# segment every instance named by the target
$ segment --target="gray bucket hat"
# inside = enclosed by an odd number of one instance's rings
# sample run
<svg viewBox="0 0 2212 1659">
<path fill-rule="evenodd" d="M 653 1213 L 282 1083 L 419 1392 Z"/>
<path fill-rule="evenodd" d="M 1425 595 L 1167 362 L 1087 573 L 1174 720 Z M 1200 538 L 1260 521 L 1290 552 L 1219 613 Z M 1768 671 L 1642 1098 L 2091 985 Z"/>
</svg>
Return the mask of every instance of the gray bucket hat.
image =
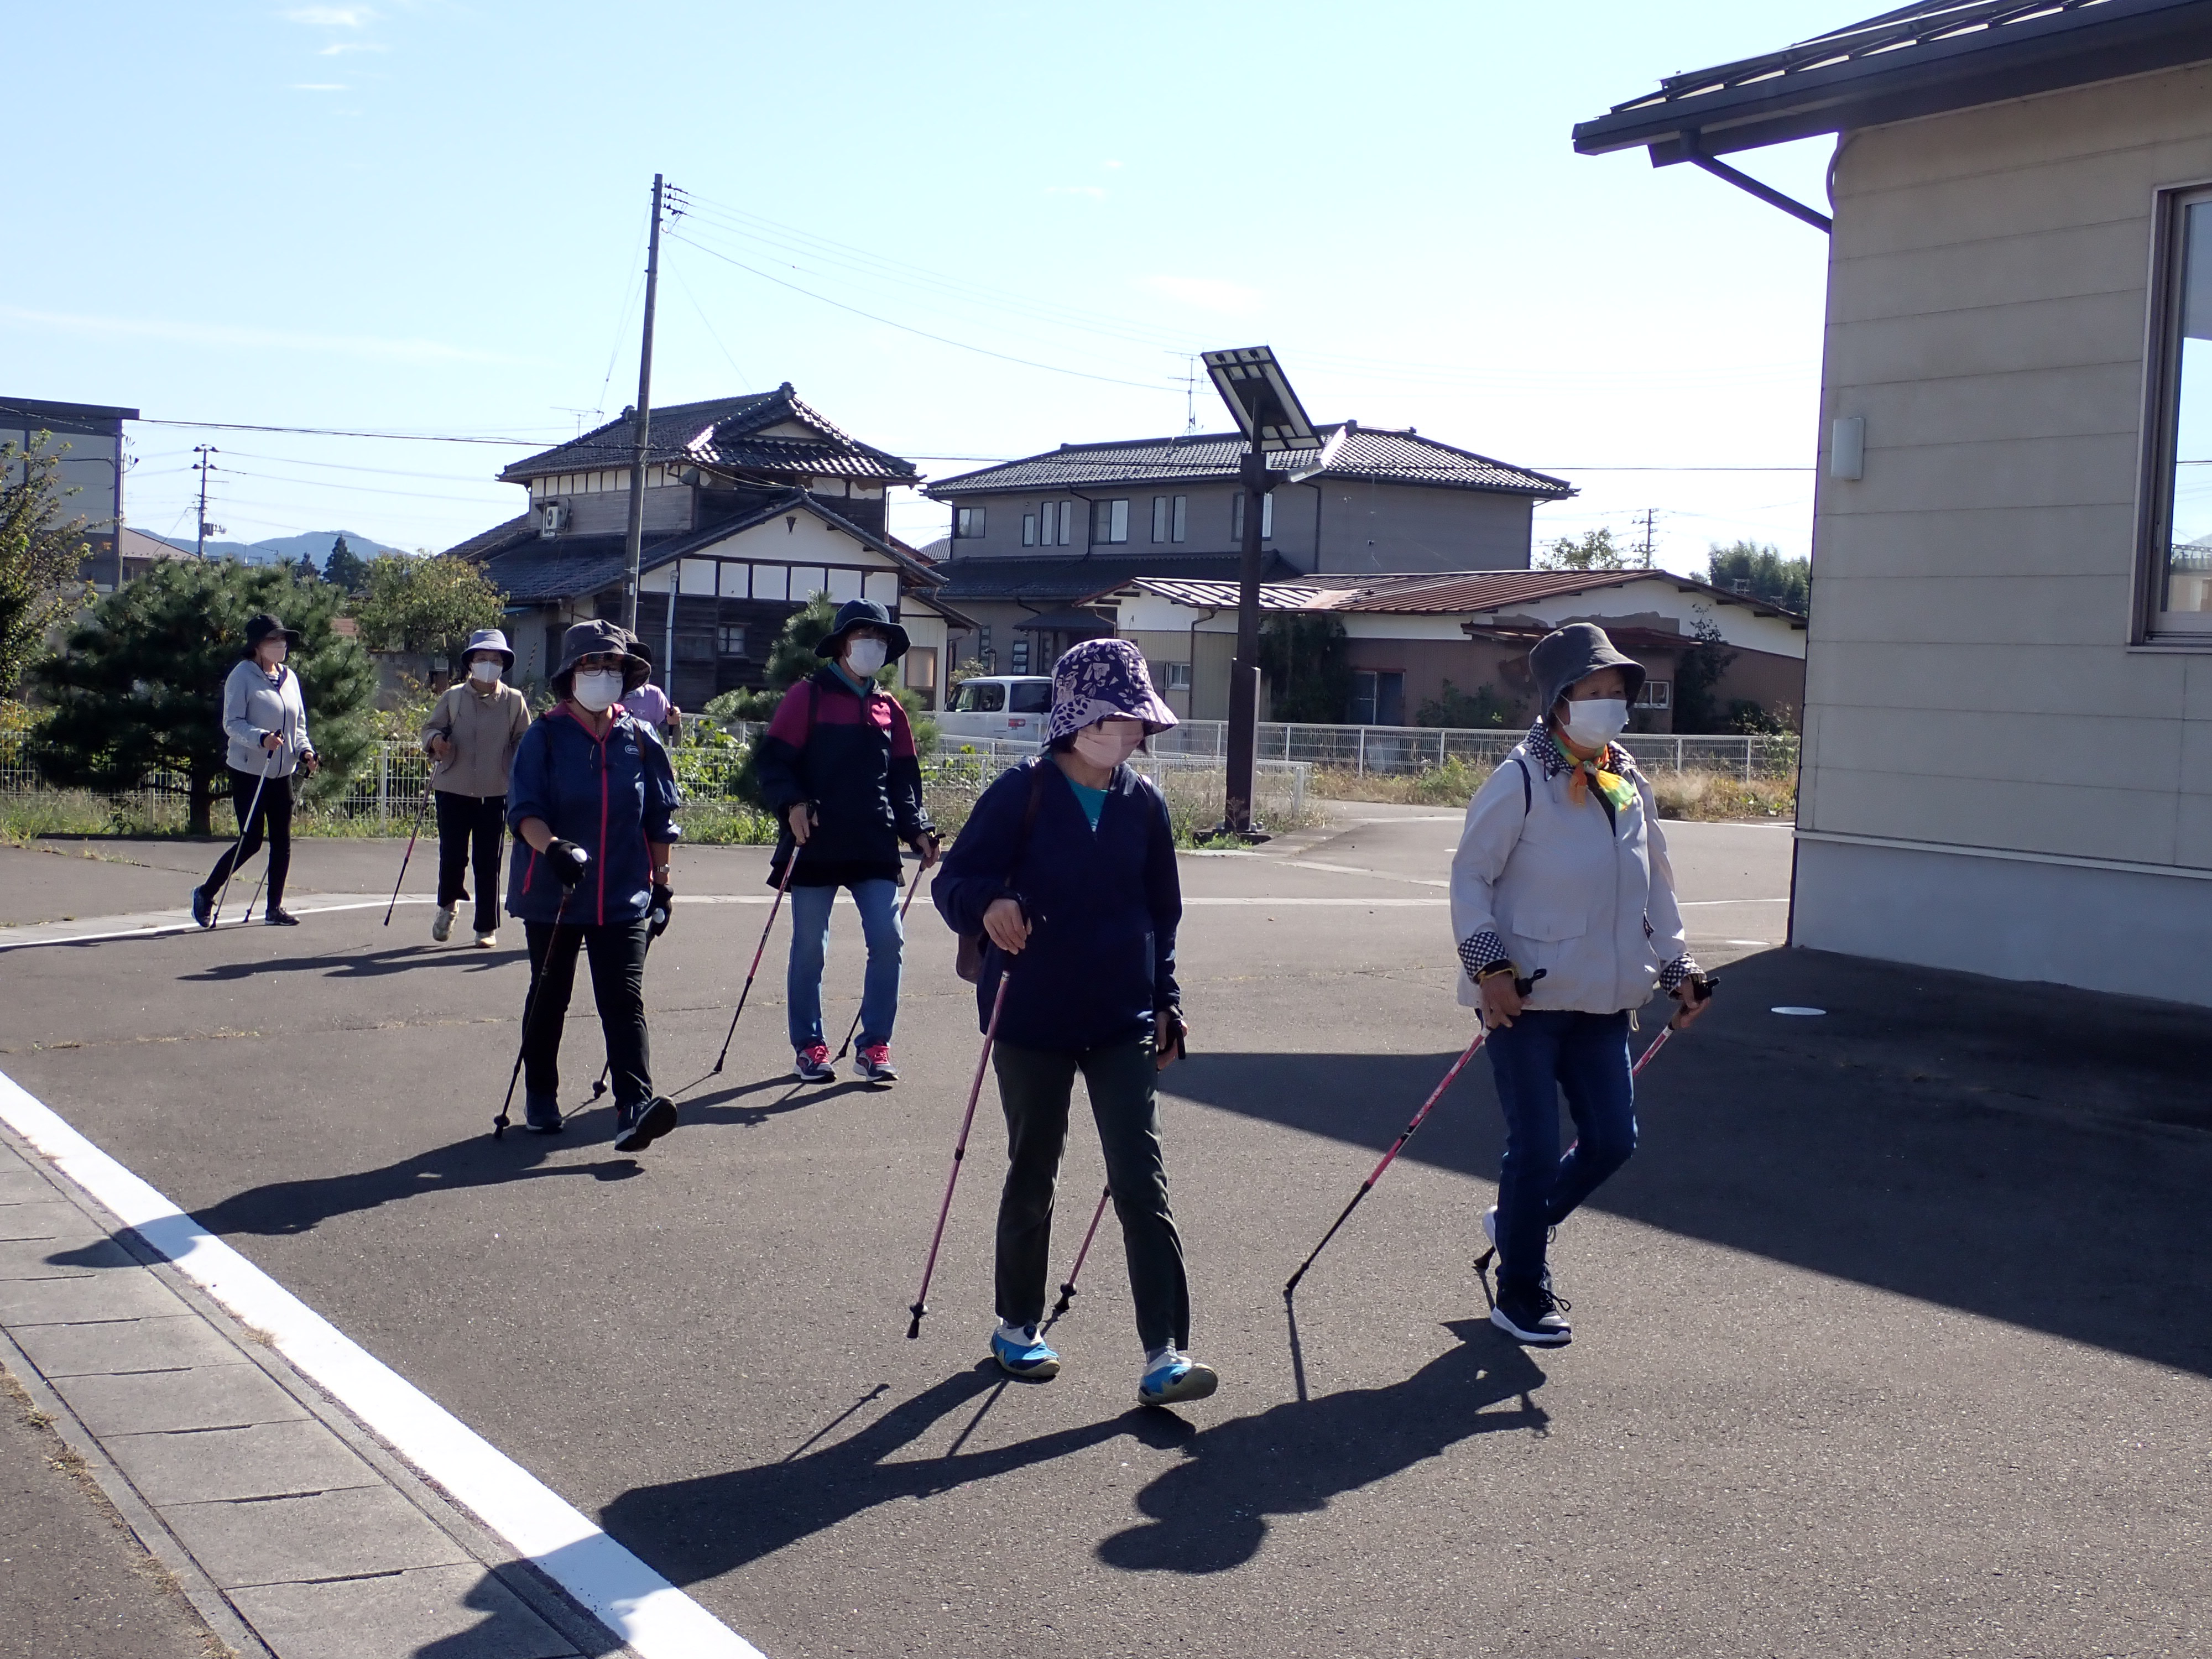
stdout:
<svg viewBox="0 0 2212 1659">
<path fill-rule="evenodd" d="M 651 674 L 651 661 L 640 652 L 635 638 L 612 620 L 599 619 L 574 624 L 563 634 L 557 667 L 549 678 L 557 680 L 570 674 L 583 658 L 600 653 L 620 653 L 624 658 L 624 692 L 643 684 Z"/>
<path fill-rule="evenodd" d="M 1592 623 L 1572 623 L 1547 635 L 1534 646 L 1529 655 L 1530 671 L 1542 697 L 1539 713 L 1547 718 L 1566 690 L 1587 676 L 1607 667 L 1620 669 L 1626 684 L 1626 701 L 1635 703 L 1647 678 L 1644 667 L 1617 651 L 1602 629 Z"/>
<path fill-rule="evenodd" d="M 464 665 L 475 654 L 481 652 L 495 653 L 501 658 L 506 670 L 512 672 L 516 657 L 501 629 L 485 629 L 474 631 L 459 657 Z"/>
</svg>

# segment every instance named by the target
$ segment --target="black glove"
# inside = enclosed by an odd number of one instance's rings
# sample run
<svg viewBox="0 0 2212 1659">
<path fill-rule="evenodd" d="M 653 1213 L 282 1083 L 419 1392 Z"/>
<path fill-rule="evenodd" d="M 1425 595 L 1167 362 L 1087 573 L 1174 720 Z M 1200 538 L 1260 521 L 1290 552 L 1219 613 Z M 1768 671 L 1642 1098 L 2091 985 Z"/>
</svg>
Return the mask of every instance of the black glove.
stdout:
<svg viewBox="0 0 2212 1659">
<path fill-rule="evenodd" d="M 556 838 L 545 848 L 545 854 L 554 875 L 566 890 L 573 890 L 580 879 L 590 856 L 586 849 L 570 841 Z"/>
<path fill-rule="evenodd" d="M 651 890 L 648 934 L 651 939 L 657 939 L 665 933 L 672 917 L 673 892 L 667 885 L 656 884 Z"/>
<path fill-rule="evenodd" d="M 1170 1005 L 1156 1011 L 1156 1051 L 1162 1056 L 1171 1055 L 1178 1059 L 1185 1058 L 1188 1026 L 1182 1017 L 1179 1006 Z"/>
</svg>

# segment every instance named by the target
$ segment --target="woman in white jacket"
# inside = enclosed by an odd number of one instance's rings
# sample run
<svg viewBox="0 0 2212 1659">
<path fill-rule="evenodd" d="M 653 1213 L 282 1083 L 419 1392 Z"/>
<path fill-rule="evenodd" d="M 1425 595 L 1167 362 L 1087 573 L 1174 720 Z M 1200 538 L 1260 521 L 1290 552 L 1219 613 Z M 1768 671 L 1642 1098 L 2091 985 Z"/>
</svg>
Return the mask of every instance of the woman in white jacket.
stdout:
<svg viewBox="0 0 2212 1659">
<path fill-rule="evenodd" d="M 1545 1261 L 1548 1234 L 1632 1154 L 1637 1139 L 1628 1048 L 1629 1018 L 1659 988 L 1680 1002 L 1673 1024 L 1685 1028 L 1703 1011 L 1710 985 L 1688 954 L 1664 842 L 1649 784 L 1616 743 L 1646 672 L 1617 651 L 1601 628 L 1585 622 L 1551 633 L 1531 651 L 1531 668 L 1544 714 L 1471 800 L 1451 876 L 1452 925 L 1464 971 L 1459 1000 L 1480 1009 L 1507 1132 L 1497 1206 L 1483 1219 L 1499 1261 L 1492 1322 L 1522 1343 L 1563 1346 L 1571 1337 Z M 1578 1139 L 1561 1155 L 1558 1107 L 1562 1091 Z M 1516 991 L 1515 976 L 1536 981 L 1525 999 Z"/>
<path fill-rule="evenodd" d="M 247 623 L 245 655 L 224 683 L 222 713 L 231 796 L 240 829 L 240 839 L 220 857 L 206 882 L 191 893 L 191 914 L 203 928 L 212 925 L 215 900 L 236 866 L 251 858 L 266 839 L 269 847 L 264 920 L 269 925 L 297 925 L 281 903 L 289 866 L 293 775 L 301 769 L 312 777 L 319 763 L 310 739 L 298 675 L 285 665 L 289 649 L 300 643 L 301 635 L 265 612 Z"/>
</svg>

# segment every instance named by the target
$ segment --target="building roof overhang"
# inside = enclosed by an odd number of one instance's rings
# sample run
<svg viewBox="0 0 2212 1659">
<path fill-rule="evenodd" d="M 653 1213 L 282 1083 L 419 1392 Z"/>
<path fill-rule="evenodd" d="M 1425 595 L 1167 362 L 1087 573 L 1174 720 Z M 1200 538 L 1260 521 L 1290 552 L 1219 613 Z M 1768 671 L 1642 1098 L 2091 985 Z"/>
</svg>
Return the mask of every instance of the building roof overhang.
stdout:
<svg viewBox="0 0 2212 1659">
<path fill-rule="evenodd" d="M 1573 127 L 1573 147 L 1587 155 L 1643 146 L 1659 167 L 1824 134 L 1895 122 L 2212 59 L 2212 0 L 1923 0 L 1765 55 L 1665 78 L 1658 89 Z"/>
</svg>

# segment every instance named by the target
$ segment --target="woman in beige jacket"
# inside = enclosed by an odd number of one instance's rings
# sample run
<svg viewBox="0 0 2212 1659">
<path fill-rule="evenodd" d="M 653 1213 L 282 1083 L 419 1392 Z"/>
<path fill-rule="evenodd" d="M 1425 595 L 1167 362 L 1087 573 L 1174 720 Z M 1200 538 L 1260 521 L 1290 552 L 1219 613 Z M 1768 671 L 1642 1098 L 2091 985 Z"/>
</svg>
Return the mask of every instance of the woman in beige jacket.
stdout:
<svg viewBox="0 0 2212 1659">
<path fill-rule="evenodd" d="M 434 762 L 430 782 L 436 805 L 439 841 L 438 908 L 431 934 L 441 944 L 449 939 L 459 902 L 469 896 L 465 875 L 472 866 L 476 885 L 474 920 L 477 945 L 489 949 L 497 943 L 498 883 L 508 776 L 518 746 L 531 719 L 523 693 L 501 681 L 515 659 L 501 629 L 483 629 L 472 634 L 462 658 L 464 675 L 442 695 L 422 731 L 423 742 Z"/>
</svg>

